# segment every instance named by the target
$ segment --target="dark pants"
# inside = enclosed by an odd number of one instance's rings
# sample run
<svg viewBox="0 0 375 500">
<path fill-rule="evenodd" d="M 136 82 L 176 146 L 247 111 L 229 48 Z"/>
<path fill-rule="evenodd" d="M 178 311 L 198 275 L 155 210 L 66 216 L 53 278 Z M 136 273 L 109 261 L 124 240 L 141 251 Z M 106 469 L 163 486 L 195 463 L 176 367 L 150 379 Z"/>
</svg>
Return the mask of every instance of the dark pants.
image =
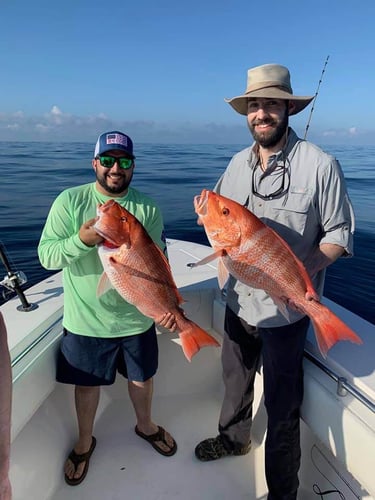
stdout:
<svg viewBox="0 0 375 500">
<path fill-rule="evenodd" d="M 296 500 L 299 482 L 298 473 L 300 462 L 300 431 L 299 424 L 300 408 L 303 397 L 303 370 L 302 365 L 305 340 L 310 318 L 305 317 L 296 323 L 278 328 L 255 328 L 239 318 L 227 307 L 225 317 L 225 332 L 222 350 L 223 377 L 225 386 L 225 394 L 219 422 L 219 431 L 225 446 L 230 450 L 245 448 L 250 442 L 250 435 L 252 420 L 252 407 L 254 396 L 254 381 L 261 354 L 263 359 L 264 397 L 268 418 L 265 448 L 265 471 L 269 491 L 268 500 Z"/>
</svg>

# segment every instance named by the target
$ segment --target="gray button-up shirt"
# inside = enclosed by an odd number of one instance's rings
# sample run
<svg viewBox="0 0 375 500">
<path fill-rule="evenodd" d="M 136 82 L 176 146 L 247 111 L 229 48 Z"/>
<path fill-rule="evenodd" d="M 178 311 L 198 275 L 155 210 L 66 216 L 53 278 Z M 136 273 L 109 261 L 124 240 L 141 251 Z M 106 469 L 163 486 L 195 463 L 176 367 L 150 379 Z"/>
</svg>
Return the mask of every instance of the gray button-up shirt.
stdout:
<svg viewBox="0 0 375 500">
<path fill-rule="evenodd" d="M 339 245 L 345 249 L 345 255 L 350 256 L 353 252 L 354 215 L 340 164 L 334 157 L 324 152 L 312 143 L 299 139 L 293 130 L 289 129 L 287 144 L 282 151 L 270 158 L 265 173 L 259 167 L 259 158 L 255 145 L 245 149 L 234 155 L 227 168 L 215 187 L 215 191 L 244 205 L 282 237 L 290 246 L 299 259 L 304 262 L 314 253 L 320 244 L 327 243 Z M 228 285 L 227 305 L 250 325 L 268 327 L 277 327 L 289 324 L 270 297 L 262 290 L 249 287 L 241 283 L 231 276 Z M 321 295 L 323 290 L 325 271 L 323 270 L 311 278 L 316 290 Z M 303 315 L 289 308 L 289 318 L 291 323 L 300 319 Z M 254 190 L 265 197 L 278 191 L 283 193 L 278 195 L 264 199 L 254 194 Z"/>
</svg>

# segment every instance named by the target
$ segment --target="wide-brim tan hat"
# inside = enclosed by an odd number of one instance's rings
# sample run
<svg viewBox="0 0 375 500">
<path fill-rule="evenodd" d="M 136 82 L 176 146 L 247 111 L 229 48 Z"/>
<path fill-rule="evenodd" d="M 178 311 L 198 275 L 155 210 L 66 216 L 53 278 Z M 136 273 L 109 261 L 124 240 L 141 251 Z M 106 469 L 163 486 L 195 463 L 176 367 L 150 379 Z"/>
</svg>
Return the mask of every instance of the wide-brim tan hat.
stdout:
<svg viewBox="0 0 375 500">
<path fill-rule="evenodd" d="M 248 98 L 274 98 L 288 100 L 294 102 L 294 109 L 288 113 L 292 115 L 299 113 L 313 100 L 314 96 L 295 96 L 292 89 L 289 70 L 285 67 L 277 64 L 266 64 L 248 70 L 247 86 L 245 94 L 228 99 L 225 99 L 237 112 L 243 115 L 248 115 Z"/>
</svg>

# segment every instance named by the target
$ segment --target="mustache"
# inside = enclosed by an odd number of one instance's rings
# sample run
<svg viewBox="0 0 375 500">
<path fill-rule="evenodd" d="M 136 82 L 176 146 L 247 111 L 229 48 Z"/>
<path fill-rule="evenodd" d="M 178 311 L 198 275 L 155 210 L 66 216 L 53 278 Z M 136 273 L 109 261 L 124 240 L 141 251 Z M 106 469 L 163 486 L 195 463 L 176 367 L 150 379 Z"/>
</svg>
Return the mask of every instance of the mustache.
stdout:
<svg viewBox="0 0 375 500">
<path fill-rule="evenodd" d="M 262 119 L 257 119 L 254 121 L 252 123 L 253 126 L 262 125 L 274 125 L 275 123 L 275 121 L 269 118 L 268 118 L 261 120 Z"/>
</svg>

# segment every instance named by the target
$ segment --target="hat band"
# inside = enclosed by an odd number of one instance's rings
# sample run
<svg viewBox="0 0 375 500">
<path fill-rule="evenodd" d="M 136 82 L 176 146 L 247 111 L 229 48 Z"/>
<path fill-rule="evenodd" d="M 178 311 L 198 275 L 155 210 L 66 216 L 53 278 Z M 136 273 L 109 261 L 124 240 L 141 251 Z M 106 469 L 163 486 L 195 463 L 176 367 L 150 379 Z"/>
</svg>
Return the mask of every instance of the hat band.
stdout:
<svg viewBox="0 0 375 500">
<path fill-rule="evenodd" d="M 272 81 L 268 81 L 270 82 L 262 82 L 258 84 L 255 84 L 249 85 L 244 94 L 248 94 L 255 91 L 260 90 L 264 88 L 275 87 L 288 93 L 292 94 L 292 90 L 290 86 L 286 85 L 280 85 L 280 82 Z"/>
</svg>

